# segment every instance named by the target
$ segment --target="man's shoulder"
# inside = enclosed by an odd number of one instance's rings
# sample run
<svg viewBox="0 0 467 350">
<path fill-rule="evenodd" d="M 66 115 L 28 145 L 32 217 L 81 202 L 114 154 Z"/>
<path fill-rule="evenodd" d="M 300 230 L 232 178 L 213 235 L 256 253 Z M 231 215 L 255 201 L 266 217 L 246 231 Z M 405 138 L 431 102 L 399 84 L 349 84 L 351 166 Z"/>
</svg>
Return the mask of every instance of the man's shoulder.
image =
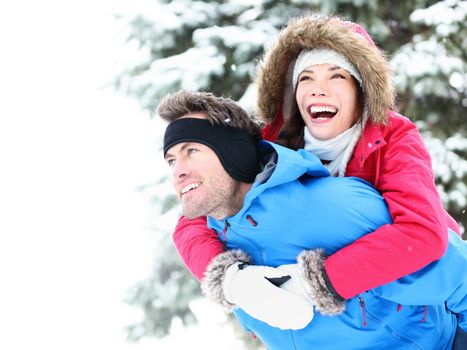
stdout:
<svg viewBox="0 0 467 350">
<path fill-rule="evenodd" d="M 361 191 L 364 193 L 368 192 L 377 196 L 380 196 L 379 192 L 375 189 L 373 185 L 367 181 L 357 177 L 335 177 L 331 176 L 323 177 L 316 177 L 305 175 L 298 180 L 306 187 L 308 187 L 315 191 L 318 188 L 321 191 L 330 191 L 338 193 L 341 192 L 347 194 Z"/>
</svg>

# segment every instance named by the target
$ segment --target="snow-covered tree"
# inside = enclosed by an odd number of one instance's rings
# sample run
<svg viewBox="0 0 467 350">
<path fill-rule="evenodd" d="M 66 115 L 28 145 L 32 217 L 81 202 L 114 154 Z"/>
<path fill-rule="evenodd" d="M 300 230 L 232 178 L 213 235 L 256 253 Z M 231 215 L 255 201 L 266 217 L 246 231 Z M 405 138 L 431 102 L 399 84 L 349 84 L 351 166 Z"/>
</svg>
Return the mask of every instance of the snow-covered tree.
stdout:
<svg viewBox="0 0 467 350">
<path fill-rule="evenodd" d="M 143 108 L 153 111 L 162 95 L 183 88 L 189 90 L 205 90 L 238 100 L 249 110 L 253 110 L 256 89 L 252 84 L 257 61 L 290 17 L 312 11 L 324 14 L 338 14 L 362 24 L 389 56 L 398 93 L 398 109 L 418 124 L 431 154 L 441 196 L 447 209 L 465 227 L 467 223 L 465 211 L 467 194 L 466 179 L 467 175 L 466 98 L 467 75 L 466 71 L 467 33 L 467 1 L 455 0 L 434 1 L 416 0 L 395 3 L 390 0 L 290 0 L 286 1 L 256 0 L 191 1 L 187 0 L 159 1 L 147 1 L 143 11 L 123 15 L 119 18 L 128 30 L 127 40 L 138 48 L 139 55 L 116 80 L 116 87 L 139 100 Z M 163 259 L 156 259 L 154 275 L 133 290 L 128 299 L 145 310 L 145 319 L 130 329 L 130 337 L 136 340 L 147 335 L 165 335 L 174 316 L 190 323 L 193 317 L 187 305 L 190 299 L 199 294 L 198 285 L 180 263 L 170 243 L 170 232 L 166 232 L 163 241 L 167 249 Z M 174 196 L 159 196 L 160 191 L 154 191 L 155 202 L 166 212 L 175 206 Z M 172 286 L 170 294 L 163 291 Z"/>
</svg>

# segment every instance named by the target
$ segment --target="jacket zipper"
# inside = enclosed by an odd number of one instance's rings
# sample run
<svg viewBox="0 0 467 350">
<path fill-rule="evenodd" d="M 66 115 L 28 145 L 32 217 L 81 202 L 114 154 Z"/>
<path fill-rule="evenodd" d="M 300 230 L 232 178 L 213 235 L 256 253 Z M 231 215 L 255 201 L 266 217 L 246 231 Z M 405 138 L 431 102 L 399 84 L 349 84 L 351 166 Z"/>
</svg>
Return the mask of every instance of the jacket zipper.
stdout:
<svg viewBox="0 0 467 350">
<path fill-rule="evenodd" d="M 243 235 L 237 235 L 239 239 L 246 241 L 250 244 L 258 251 L 261 258 L 261 261 L 257 261 L 258 264 L 265 264 L 266 258 L 263 249 L 256 244 L 255 242 Z M 222 241 L 221 241 L 224 247 L 224 249 L 228 249 L 227 244 L 227 235 L 228 231 L 231 226 L 231 224 L 227 221 L 229 220 L 225 220 L 221 235 L 222 235 Z M 255 226 L 249 219 L 251 226 Z M 257 225 L 256 221 L 253 222 Z M 250 218 L 253 220 L 255 219 Z"/>
<path fill-rule="evenodd" d="M 230 224 L 226 219 L 225 221 L 224 228 L 222 233 L 223 235 L 224 242 L 227 242 L 227 233 L 228 229 L 231 225 Z"/>
<path fill-rule="evenodd" d="M 358 297 L 359 302 L 361 307 L 363 323 L 363 327 L 366 327 L 367 325 L 367 323 L 365 311 L 365 302 L 362 297 Z"/>
</svg>

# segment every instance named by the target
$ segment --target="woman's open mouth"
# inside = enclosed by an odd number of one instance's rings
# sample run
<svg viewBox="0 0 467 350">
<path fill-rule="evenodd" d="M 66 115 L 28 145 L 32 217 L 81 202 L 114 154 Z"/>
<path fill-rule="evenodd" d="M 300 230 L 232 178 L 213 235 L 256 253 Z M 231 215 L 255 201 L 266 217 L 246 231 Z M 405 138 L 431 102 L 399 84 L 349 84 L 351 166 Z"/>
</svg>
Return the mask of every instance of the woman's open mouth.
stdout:
<svg viewBox="0 0 467 350">
<path fill-rule="evenodd" d="M 336 107 L 332 106 L 321 106 L 313 105 L 308 108 L 308 112 L 312 119 L 315 120 L 327 120 L 331 119 L 336 115 L 337 111 L 338 111 Z"/>
</svg>

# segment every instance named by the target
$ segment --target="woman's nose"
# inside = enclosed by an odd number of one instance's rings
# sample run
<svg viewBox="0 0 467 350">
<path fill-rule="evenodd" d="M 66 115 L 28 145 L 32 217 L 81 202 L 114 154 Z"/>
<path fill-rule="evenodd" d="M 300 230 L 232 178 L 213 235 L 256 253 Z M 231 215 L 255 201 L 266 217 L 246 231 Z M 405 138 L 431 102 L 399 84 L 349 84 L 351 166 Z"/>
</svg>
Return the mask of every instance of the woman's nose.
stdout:
<svg viewBox="0 0 467 350">
<path fill-rule="evenodd" d="M 310 95 L 315 96 L 327 96 L 328 94 L 327 90 L 324 84 L 319 82 L 313 86 L 310 91 Z"/>
<path fill-rule="evenodd" d="M 326 96 L 326 93 L 322 91 L 317 92 L 317 91 L 314 92 L 310 95 L 315 96 Z"/>
</svg>

